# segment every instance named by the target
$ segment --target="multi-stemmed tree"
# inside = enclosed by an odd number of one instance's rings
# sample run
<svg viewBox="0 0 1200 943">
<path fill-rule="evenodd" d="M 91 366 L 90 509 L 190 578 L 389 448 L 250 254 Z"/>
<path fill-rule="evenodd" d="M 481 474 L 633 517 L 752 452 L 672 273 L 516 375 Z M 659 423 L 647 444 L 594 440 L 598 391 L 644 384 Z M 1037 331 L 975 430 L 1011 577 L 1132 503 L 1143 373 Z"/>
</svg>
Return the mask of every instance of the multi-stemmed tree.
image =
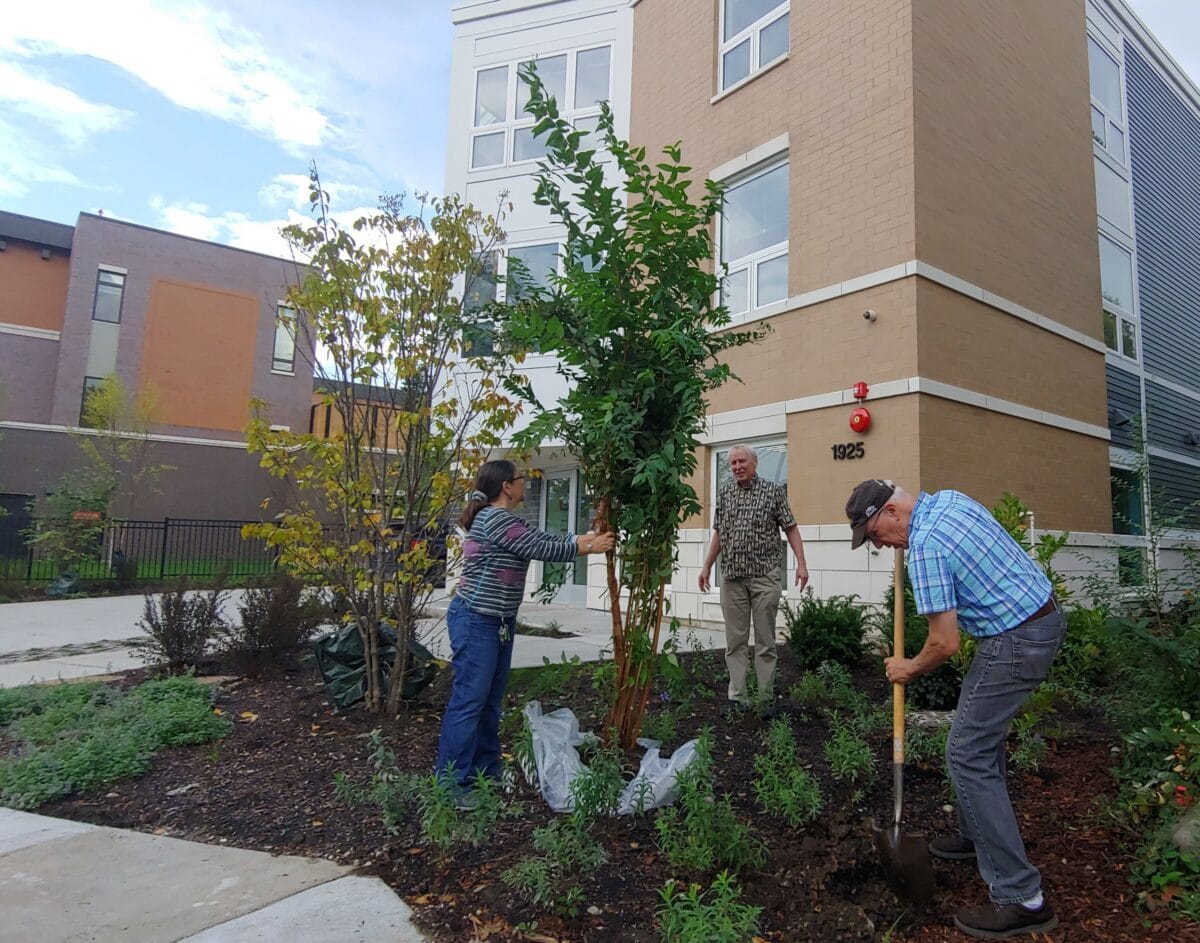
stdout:
<svg viewBox="0 0 1200 943">
<path fill-rule="evenodd" d="M 631 748 L 640 732 L 665 615 L 664 590 L 675 566 L 678 527 L 701 507 L 689 480 L 695 469 L 706 409 L 704 395 L 732 378 L 729 367 L 718 359 L 722 351 L 756 340 L 761 332 L 723 330 L 729 323 L 714 269 L 713 222 L 721 206 L 722 190 L 713 181 L 692 182 L 678 145 L 666 147 L 660 160 L 647 164 L 645 149 L 632 147 L 615 134 L 611 110 L 603 104 L 597 138 L 619 172 L 620 186 L 608 181 L 594 144 L 563 119 L 531 66 L 520 74 L 531 90 L 527 109 L 537 120 L 534 133 L 544 139 L 549 153 L 538 175 L 534 197 L 566 230 L 562 274 L 553 279 L 553 288 L 511 308 L 508 328 L 517 344 L 555 355 L 570 390 L 558 404 L 539 403 L 531 387 L 510 380 L 509 387 L 540 411 L 517 440 L 526 447 L 553 439 L 564 441 L 578 459 L 581 475 L 595 502 L 597 531 L 616 530 L 622 535 L 618 549 L 606 562 L 617 679 L 605 730 L 616 730 L 623 747 Z"/>
</svg>

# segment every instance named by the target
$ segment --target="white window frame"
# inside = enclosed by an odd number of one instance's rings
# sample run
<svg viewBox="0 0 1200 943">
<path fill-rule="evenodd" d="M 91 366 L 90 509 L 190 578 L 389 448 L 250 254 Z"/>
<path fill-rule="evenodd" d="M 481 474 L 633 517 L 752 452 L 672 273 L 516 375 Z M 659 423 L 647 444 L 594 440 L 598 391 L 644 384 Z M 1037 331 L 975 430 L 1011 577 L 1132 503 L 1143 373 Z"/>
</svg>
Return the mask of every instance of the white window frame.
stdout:
<svg viewBox="0 0 1200 943">
<path fill-rule="evenodd" d="M 516 132 L 532 128 L 537 122 L 531 117 L 517 113 L 518 102 L 527 88 L 517 74 L 519 65 L 528 61 L 566 56 L 565 93 L 567 100 L 558 102 L 560 115 L 574 126 L 578 120 L 599 117 L 601 109 L 597 102 L 581 106 L 574 101 L 576 90 L 577 58 L 580 53 L 607 48 L 609 52 L 608 85 L 607 101 L 611 102 L 613 94 L 614 46 L 612 42 L 602 42 L 582 46 L 542 51 L 503 62 L 494 62 L 479 66 L 474 70 L 471 95 L 471 131 L 467 157 L 469 171 L 491 170 L 504 167 L 534 164 L 545 158 L 538 156 L 515 160 Z M 505 119 L 502 123 L 478 126 L 474 124 L 477 102 L 479 73 L 507 66 L 507 83 Z M 500 162 L 476 165 L 473 161 L 476 138 L 499 133 L 504 133 L 504 158 Z"/>
<path fill-rule="evenodd" d="M 772 25 L 782 16 L 790 14 L 790 0 L 783 0 L 761 17 L 727 40 L 721 39 L 718 46 L 717 58 L 719 82 L 718 89 L 722 93 L 749 81 L 757 74 L 773 64 L 785 58 L 790 51 L 790 36 L 788 49 L 781 55 L 767 62 L 759 62 L 762 31 Z M 746 75 L 729 84 L 725 80 L 724 67 L 726 54 L 748 39 L 750 40 L 750 69 Z M 718 38 L 725 36 L 726 0 L 720 0 L 719 9 Z"/>
<path fill-rule="evenodd" d="M 1106 239 L 1130 256 L 1131 286 L 1133 309 L 1130 310 L 1102 295 L 1102 316 L 1105 320 L 1111 314 L 1115 319 L 1115 347 L 1109 346 L 1105 338 L 1105 344 L 1110 356 L 1137 363 L 1141 362 L 1141 348 L 1140 321 L 1137 311 L 1137 285 L 1136 254 L 1133 246 L 1126 236 L 1124 239 L 1116 228 L 1101 224 L 1098 236 L 1098 248 L 1100 239 Z M 1127 325 L 1133 333 L 1134 355 L 1129 355 L 1124 348 L 1125 329 Z"/>
<path fill-rule="evenodd" d="M 1123 168 L 1128 166 L 1128 124 L 1126 119 L 1127 111 L 1123 55 L 1103 37 L 1089 30 L 1087 36 L 1090 43 L 1094 43 L 1101 53 L 1107 56 L 1117 66 L 1118 85 L 1122 111 L 1122 115 L 1113 115 L 1097 97 L 1089 86 L 1093 123 L 1090 127 L 1094 146 Z M 1119 151 L 1110 144 L 1114 128 L 1121 136 L 1121 143 Z M 1093 122 L 1098 117 L 1103 124 L 1105 134 L 1102 140 L 1097 133 Z"/>
<path fill-rule="evenodd" d="M 272 339 L 272 357 L 271 374 L 283 376 L 294 376 L 297 350 L 298 345 L 297 340 L 297 313 L 295 307 L 282 300 L 276 303 L 276 314 Z M 280 366 L 281 361 L 277 354 L 281 329 L 285 331 L 290 335 L 292 343 L 292 355 L 290 363 L 287 367 Z"/>
<path fill-rule="evenodd" d="M 771 437 L 757 440 L 732 440 L 711 446 L 712 455 L 710 507 L 715 521 L 716 503 L 720 487 L 719 482 L 722 452 L 727 455 L 734 446 L 741 444 L 749 445 L 758 452 L 766 448 L 781 447 L 787 455 L 787 437 Z M 786 536 L 780 536 L 785 546 L 785 554 L 782 579 L 783 595 L 787 597 L 790 585 L 789 573 L 794 573 L 795 568 L 792 550 Z M 715 564 L 709 591 L 710 595 L 718 594 L 721 582 L 720 554 Z"/>
<path fill-rule="evenodd" d="M 790 240 L 790 198 L 785 205 L 786 227 L 789 238 L 725 263 L 721 262 L 724 219 L 723 213 L 718 214 L 716 224 L 716 270 L 720 273 L 721 283 L 718 293 L 718 300 L 723 304 L 725 295 L 724 284 L 730 275 L 745 270 L 747 274 L 747 307 L 740 311 L 729 311 L 730 318 L 735 320 L 754 317 L 756 311 L 784 302 L 789 296 L 789 285 L 785 284 L 784 297 L 762 304 L 758 304 L 758 270 L 761 265 L 788 256 Z M 745 172 L 725 180 L 726 191 L 734 189 L 783 166 L 788 166 L 789 191 L 790 179 L 789 152 L 785 151 Z"/>
<path fill-rule="evenodd" d="M 556 246 L 554 275 L 563 275 L 565 244 L 559 237 L 552 239 L 530 240 L 497 246 L 488 251 L 496 254 L 495 287 L 496 285 L 495 303 L 505 303 L 508 299 L 507 292 L 508 262 L 509 252 L 515 249 L 531 248 L 552 245 Z M 492 322 L 480 319 L 479 324 L 491 324 Z M 492 356 L 490 352 L 478 356 Z"/>
</svg>

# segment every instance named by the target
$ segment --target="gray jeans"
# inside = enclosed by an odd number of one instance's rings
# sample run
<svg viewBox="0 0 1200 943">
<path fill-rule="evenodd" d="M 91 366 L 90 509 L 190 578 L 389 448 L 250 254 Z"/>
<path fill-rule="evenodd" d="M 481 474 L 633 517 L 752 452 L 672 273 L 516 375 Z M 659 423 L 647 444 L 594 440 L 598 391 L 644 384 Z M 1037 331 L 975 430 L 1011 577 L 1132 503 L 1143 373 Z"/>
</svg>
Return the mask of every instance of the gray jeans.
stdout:
<svg viewBox="0 0 1200 943">
<path fill-rule="evenodd" d="M 978 868 L 993 901 L 1001 905 L 1035 898 L 1041 888 L 1040 873 L 1028 860 L 1007 789 L 1005 743 L 1010 724 L 1030 693 L 1045 679 L 1065 633 L 1065 620 L 1060 610 L 1023 624 L 999 635 L 979 640 L 977 652 L 965 677 L 946 748 L 947 767 L 957 795 L 961 834 L 975 844 Z"/>
</svg>

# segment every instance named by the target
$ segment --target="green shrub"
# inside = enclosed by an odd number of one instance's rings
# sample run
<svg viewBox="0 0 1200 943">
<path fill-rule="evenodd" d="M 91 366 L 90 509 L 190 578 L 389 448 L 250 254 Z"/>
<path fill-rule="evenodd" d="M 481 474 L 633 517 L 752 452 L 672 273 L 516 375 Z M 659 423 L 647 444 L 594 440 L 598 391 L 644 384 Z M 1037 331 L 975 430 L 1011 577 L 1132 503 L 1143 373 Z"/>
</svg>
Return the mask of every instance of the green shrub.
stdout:
<svg viewBox="0 0 1200 943">
<path fill-rule="evenodd" d="M 822 799 L 816 779 L 800 765 L 791 724 L 786 718 L 780 718 L 773 722 L 763 736 L 765 752 L 754 757 L 754 765 L 756 776 L 753 785 L 758 801 L 767 812 L 785 819 L 791 827 L 796 828 L 815 820 L 822 809 Z"/>
<path fill-rule="evenodd" d="M 211 643 L 226 626 L 221 613 L 224 591 L 220 588 L 204 591 L 189 592 L 187 579 L 182 577 L 160 597 L 146 594 L 142 619 L 138 624 L 146 633 L 146 637 L 135 641 L 131 647 L 147 660 L 165 664 L 169 671 L 176 672 L 202 664 L 207 658 Z"/>
<path fill-rule="evenodd" d="M 870 783 L 874 777 L 874 756 L 868 743 L 836 713 L 831 716 L 831 733 L 824 746 L 824 753 L 832 774 L 836 779 L 849 782 L 857 787 L 862 787 Z"/>
<path fill-rule="evenodd" d="M 648 713 L 643 721 L 642 732 L 643 737 L 665 744 L 672 742 L 677 734 L 678 724 L 675 714 L 670 710 L 662 709 L 652 713 Z"/>
<path fill-rule="evenodd" d="M 61 685 L 7 697 L 8 736 L 24 743 L 24 748 L 0 759 L 0 804 L 26 810 L 73 792 L 91 791 L 147 770 L 156 751 L 168 747 L 203 743 L 221 738 L 231 726 L 228 720 L 212 712 L 213 689 L 185 676 L 165 680 L 147 682 L 124 693 L 99 684 Z"/>
<path fill-rule="evenodd" d="M 826 600 L 818 599 L 810 587 L 795 605 L 785 602 L 783 608 L 786 625 L 787 642 L 799 665 L 804 668 L 812 668 L 824 662 L 833 662 L 854 668 L 861 662 L 864 650 L 863 643 L 865 627 L 863 610 L 855 604 L 856 596 L 833 596 Z"/>
<path fill-rule="evenodd" d="M 1190 709 L 1200 704 L 1200 615 L 1194 596 L 1188 596 L 1160 619 L 1150 612 L 1135 616 L 1112 615 L 1105 621 L 1115 668 L 1115 682 L 1108 698 L 1109 711 L 1123 730 L 1154 723 L 1166 712 L 1181 708 Z"/>
<path fill-rule="evenodd" d="M 721 867 L 737 871 L 763 866 L 767 858 L 766 846 L 750 828 L 737 820 L 729 796 L 716 797 L 714 793 L 711 728 L 705 727 L 697 741 L 697 758 L 678 774 L 676 803 L 660 811 L 655 821 L 659 844 L 674 868 L 710 874 Z"/>
<path fill-rule="evenodd" d="M 789 700 L 803 708 L 815 707 L 821 704 L 829 695 L 828 687 L 824 679 L 815 672 L 810 671 L 803 674 L 798 682 L 793 684 L 788 693 Z"/>
<path fill-rule="evenodd" d="M 218 647 L 222 655 L 231 659 L 239 668 L 252 676 L 259 674 L 286 653 L 308 643 L 330 616 L 330 607 L 323 602 L 321 593 L 307 590 L 301 581 L 283 570 L 274 573 L 268 586 L 247 589 L 237 607 L 240 617 L 238 622 L 218 627 L 219 642 Z"/>
<path fill-rule="evenodd" d="M 949 733 L 949 726 L 941 725 L 934 727 L 912 724 L 906 730 L 905 754 L 906 764 L 943 768 L 946 744 Z"/>
<path fill-rule="evenodd" d="M 711 888 L 711 898 L 694 883 L 682 892 L 674 880 L 668 881 L 659 892 L 662 903 L 657 915 L 663 943 L 745 943 L 758 935 L 758 919 L 762 908 L 740 903 L 740 891 L 727 871 L 722 871 L 716 877 Z"/>
<path fill-rule="evenodd" d="M 956 707 L 963 677 L 973 655 L 974 647 L 968 637 L 960 638 L 960 649 L 958 654 L 932 672 L 918 677 L 905 686 L 906 705 L 914 709 L 950 710 Z M 905 657 L 914 657 L 924 645 L 928 635 L 928 620 L 917 613 L 911 586 L 905 582 Z M 869 624 L 883 638 L 883 652 L 890 657 L 894 650 L 893 614 L 895 594 L 893 584 L 888 587 L 883 604 L 868 617 Z"/>
</svg>

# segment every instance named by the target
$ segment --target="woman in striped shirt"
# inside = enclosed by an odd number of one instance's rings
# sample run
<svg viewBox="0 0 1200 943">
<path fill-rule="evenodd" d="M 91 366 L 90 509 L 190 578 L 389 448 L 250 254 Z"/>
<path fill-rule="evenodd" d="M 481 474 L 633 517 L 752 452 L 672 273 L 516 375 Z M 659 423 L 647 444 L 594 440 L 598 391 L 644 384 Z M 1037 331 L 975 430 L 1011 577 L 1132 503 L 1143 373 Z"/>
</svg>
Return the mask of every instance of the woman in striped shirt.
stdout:
<svg viewBox="0 0 1200 943">
<path fill-rule="evenodd" d="M 530 527 L 512 511 L 524 500 L 525 478 L 509 460 L 495 460 L 483 464 L 458 524 L 464 532 L 462 576 L 447 615 L 454 670 L 452 693 L 442 723 L 436 771 L 440 774 L 452 772 L 459 789 L 459 807 L 471 807 L 470 784 L 477 772 L 496 779 L 500 771 L 499 723 L 511 663 L 516 615 L 522 599 L 529 562 L 534 559 L 555 563 L 570 563 L 579 555 L 608 552 L 614 545 L 614 534 L 552 535 Z"/>
</svg>

